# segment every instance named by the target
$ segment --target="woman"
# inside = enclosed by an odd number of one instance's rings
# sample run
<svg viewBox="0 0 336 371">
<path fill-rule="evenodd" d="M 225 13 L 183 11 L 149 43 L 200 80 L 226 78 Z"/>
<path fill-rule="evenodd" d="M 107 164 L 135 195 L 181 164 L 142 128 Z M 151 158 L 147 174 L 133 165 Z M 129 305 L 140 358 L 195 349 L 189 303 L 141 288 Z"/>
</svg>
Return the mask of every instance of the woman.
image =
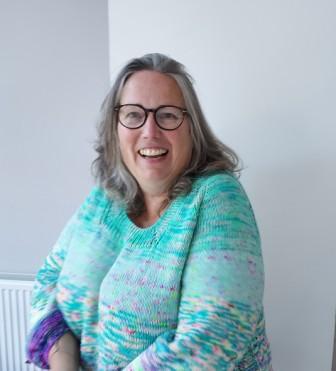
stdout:
<svg viewBox="0 0 336 371">
<path fill-rule="evenodd" d="M 270 353 L 265 331 L 262 299 L 263 293 L 263 265 L 258 231 L 249 201 L 235 175 L 238 161 L 236 155 L 213 135 L 203 115 L 189 76 L 181 64 L 163 55 L 151 54 L 131 61 L 123 68 L 103 105 L 97 148 L 98 156 L 94 163 L 97 185 L 70 221 L 37 276 L 32 305 L 32 327 L 28 343 L 28 358 L 38 366 L 55 370 L 77 370 L 80 364 L 86 370 L 270 370 Z"/>
</svg>

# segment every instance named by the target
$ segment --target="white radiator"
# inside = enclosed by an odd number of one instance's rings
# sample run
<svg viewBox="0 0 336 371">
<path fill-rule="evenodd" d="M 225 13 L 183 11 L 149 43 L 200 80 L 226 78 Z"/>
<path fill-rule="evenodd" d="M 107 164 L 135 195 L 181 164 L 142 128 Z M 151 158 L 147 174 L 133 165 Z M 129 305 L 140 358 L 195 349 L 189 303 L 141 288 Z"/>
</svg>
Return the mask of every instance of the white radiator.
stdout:
<svg viewBox="0 0 336 371">
<path fill-rule="evenodd" d="M 28 333 L 31 292 L 34 283 L 30 281 L 7 279 L 0 279 L 0 371 L 30 371 L 41 370 L 31 365 L 26 364 L 25 350 L 27 331 Z"/>
</svg>

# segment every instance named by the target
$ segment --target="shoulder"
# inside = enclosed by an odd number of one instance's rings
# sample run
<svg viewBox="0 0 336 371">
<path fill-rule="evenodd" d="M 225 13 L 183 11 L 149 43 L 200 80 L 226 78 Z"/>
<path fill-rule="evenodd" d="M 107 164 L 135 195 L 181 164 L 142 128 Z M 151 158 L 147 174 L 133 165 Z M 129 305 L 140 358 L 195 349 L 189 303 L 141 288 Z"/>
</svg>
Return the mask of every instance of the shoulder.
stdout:
<svg viewBox="0 0 336 371">
<path fill-rule="evenodd" d="M 195 252 L 202 251 L 208 251 L 214 248 L 229 249 L 238 253 L 242 251 L 246 252 L 255 256 L 261 256 L 261 244 L 259 230 L 253 209 L 244 189 L 238 179 L 233 175 L 221 172 L 206 177 L 201 181 L 204 191 L 198 215 L 198 223 L 195 235 L 201 241 L 206 241 L 198 245 L 194 250 Z"/>
<path fill-rule="evenodd" d="M 90 191 L 84 200 L 84 201 L 81 206 L 81 208 L 85 209 L 89 208 L 93 208 L 101 206 L 105 204 L 109 201 L 106 193 L 104 189 L 98 186 L 94 186 Z"/>
<path fill-rule="evenodd" d="M 106 211 L 106 209 L 111 207 L 112 203 L 111 199 L 103 188 L 98 186 L 94 186 L 89 193 L 79 208 L 78 215 L 79 219 L 84 219 L 88 221 L 101 220 L 101 219 Z"/>
<path fill-rule="evenodd" d="M 198 179 L 196 180 L 195 184 L 199 189 L 202 194 L 202 202 L 201 209 L 209 218 L 220 219 L 226 219 L 229 217 L 236 221 L 243 220 L 253 225 L 256 223 L 254 213 L 249 199 L 242 185 L 236 176 L 233 174 L 225 172 L 216 172 Z"/>
<path fill-rule="evenodd" d="M 198 190 L 204 193 L 206 198 L 210 198 L 216 196 L 236 196 L 240 195 L 246 199 L 246 194 L 243 188 L 236 175 L 232 173 L 221 171 L 216 172 L 202 176 L 196 179 L 194 183 L 194 187 Z"/>
</svg>

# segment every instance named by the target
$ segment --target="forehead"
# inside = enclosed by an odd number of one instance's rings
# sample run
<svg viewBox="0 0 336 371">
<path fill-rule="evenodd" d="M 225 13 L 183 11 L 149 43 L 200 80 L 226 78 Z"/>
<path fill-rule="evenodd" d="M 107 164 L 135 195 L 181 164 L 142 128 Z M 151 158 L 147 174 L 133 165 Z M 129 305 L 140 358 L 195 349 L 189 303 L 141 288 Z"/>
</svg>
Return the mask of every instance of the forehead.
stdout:
<svg viewBox="0 0 336 371">
<path fill-rule="evenodd" d="M 175 80 L 171 76 L 154 71 L 138 71 L 129 77 L 124 86 L 121 93 L 121 104 L 129 103 L 148 104 L 167 104 L 180 105 L 184 103 L 182 92 Z"/>
</svg>

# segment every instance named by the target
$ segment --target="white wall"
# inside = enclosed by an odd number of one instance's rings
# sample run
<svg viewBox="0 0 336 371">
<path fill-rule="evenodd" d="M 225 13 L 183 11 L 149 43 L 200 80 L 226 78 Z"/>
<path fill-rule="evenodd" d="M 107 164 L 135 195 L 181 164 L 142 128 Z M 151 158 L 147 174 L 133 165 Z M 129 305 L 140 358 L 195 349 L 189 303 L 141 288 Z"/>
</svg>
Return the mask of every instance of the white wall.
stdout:
<svg viewBox="0 0 336 371">
<path fill-rule="evenodd" d="M 209 121 L 222 140 L 236 150 L 244 161 L 246 168 L 241 178 L 252 200 L 262 234 L 266 276 L 265 303 L 268 331 L 272 345 L 275 371 L 329 371 L 331 367 L 333 320 L 335 305 L 336 252 L 335 245 L 335 193 L 336 125 L 335 105 L 336 99 L 336 2 L 330 0 L 228 1 L 173 0 L 162 3 L 152 0 L 134 1 L 109 1 L 110 47 L 110 66 L 112 79 L 123 63 L 130 58 L 154 51 L 168 54 L 184 63 L 196 80 L 196 86 Z"/>
<path fill-rule="evenodd" d="M 18 0 L 0 1 L 0 166 L 1 172 L 0 191 L 0 272 L 23 273 L 35 273 L 70 216 L 84 198 L 91 186 L 90 164 L 94 156 L 92 145 L 95 135 L 95 125 L 101 102 L 109 87 L 108 42 L 108 20 L 107 1 L 71 0 L 48 1 L 42 0 L 22 1 Z"/>
</svg>

